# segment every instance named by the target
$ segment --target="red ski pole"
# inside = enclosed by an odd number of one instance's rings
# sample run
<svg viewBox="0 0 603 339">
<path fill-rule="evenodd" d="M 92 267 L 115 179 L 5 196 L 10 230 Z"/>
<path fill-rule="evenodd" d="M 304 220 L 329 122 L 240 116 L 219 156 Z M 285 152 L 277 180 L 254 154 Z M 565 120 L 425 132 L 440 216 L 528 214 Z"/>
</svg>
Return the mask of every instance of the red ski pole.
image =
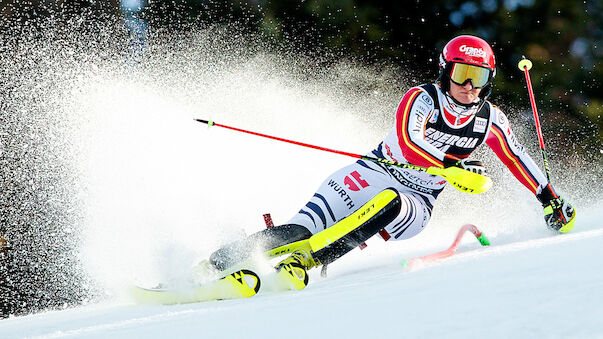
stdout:
<svg viewBox="0 0 603 339">
<path fill-rule="evenodd" d="M 409 259 L 404 259 L 401 264 L 405 268 L 410 270 L 414 265 L 421 263 L 426 264 L 431 263 L 450 257 L 455 254 L 460 244 L 462 238 L 466 231 L 470 231 L 479 241 L 482 246 L 489 246 L 490 242 L 475 225 L 469 224 L 465 224 L 459 231 L 455 240 L 451 246 L 446 250 L 431 254 L 420 257 L 413 258 Z"/>
<path fill-rule="evenodd" d="M 410 164 L 402 163 L 390 160 L 362 155 L 328 148 L 269 135 L 226 125 L 216 123 L 210 120 L 194 119 L 195 121 L 206 124 L 209 126 L 216 126 L 236 131 L 292 144 L 351 157 L 364 160 L 371 161 L 413 170 L 426 172 L 435 175 L 441 176 L 451 183 L 455 189 L 469 193 L 482 193 L 488 190 L 492 185 L 492 180 L 488 177 L 462 169 L 458 167 L 450 167 L 446 168 L 440 167 L 422 167 Z"/>
<path fill-rule="evenodd" d="M 529 71 L 532 67 L 532 62 L 524 57 L 518 64 L 518 68 L 524 72 L 527 84 L 528 91 L 535 122 L 536 127 L 539 140 L 540 148 L 542 153 L 545 171 L 548 182 L 550 182 L 550 169 L 549 167 L 544 143 L 540 124 L 536 105 L 532 87 L 530 78 Z"/>
</svg>

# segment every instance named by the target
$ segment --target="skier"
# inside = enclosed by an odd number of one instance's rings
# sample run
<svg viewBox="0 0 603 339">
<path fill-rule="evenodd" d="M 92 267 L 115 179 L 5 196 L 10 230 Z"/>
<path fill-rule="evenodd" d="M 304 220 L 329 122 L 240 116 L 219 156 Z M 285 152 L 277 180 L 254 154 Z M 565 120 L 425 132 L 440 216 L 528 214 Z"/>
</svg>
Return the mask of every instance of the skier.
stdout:
<svg viewBox="0 0 603 339">
<path fill-rule="evenodd" d="M 396 113 L 394 126 L 387 136 L 369 156 L 425 167 L 446 167 L 455 166 L 481 174 L 486 172 L 481 161 L 469 158 L 473 151 L 482 144 L 487 144 L 520 182 L 535 195 L 544 208 L 546 225 L 551 229 L 565 233 L 573 227 L 574 208 L 556 193 L 552 186 L 515 137 L 505 113 L 488 101 L 496 71 L 494 52 L 487 42 L 477 36 L 463 35 L 454 38 L 445 45 L 439 60 L 440 73 L 436 82 L 411 88 L 403 97 Z M 306 269 L 332 262 L 377 233 L 386 240 L 402 240 L 410 238 L 421 232 L 428 222 L 436 199 L 447 183 L 444 178 L 426 173 L 370 161 L 360 160 L 335 172 L 325 180 L 307 204 L 285 224 L 258 232 L 241 241 L 230 244 L 214 252 L 209 259 L 201 264 L 206 269 L 223 270 L 246 258 L 255 250 L 264 251 L 307 239 L 335 225 L 383 192 L 388 191 L 395 193 L 396 198 L 387 200 L 383 205 L 383 212 L 367 222 L 338 235 L 337 242 L 318 250 L 306 247 L 298 249 L 276 266 L 277 270 L 294 270 L 302 282 L 297 288 L 303 288 L 307 283 Z"/>
</svg>

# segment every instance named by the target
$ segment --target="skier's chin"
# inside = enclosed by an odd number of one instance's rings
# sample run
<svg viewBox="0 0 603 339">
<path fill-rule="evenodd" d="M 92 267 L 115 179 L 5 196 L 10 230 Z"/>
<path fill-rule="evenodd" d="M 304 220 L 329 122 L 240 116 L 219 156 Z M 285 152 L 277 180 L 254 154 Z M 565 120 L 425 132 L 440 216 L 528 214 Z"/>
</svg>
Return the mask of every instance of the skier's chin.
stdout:
<svg viewBox="0 0 603 339">
<path fill-rule="evenodd" d="M 455 99 L 461 103 L 467 105 L 472 103 L 476 100 L 477 96 L 469 92 L 464 93 L 460 92 L 462 93 L 456 93 Z"/>
</svg>

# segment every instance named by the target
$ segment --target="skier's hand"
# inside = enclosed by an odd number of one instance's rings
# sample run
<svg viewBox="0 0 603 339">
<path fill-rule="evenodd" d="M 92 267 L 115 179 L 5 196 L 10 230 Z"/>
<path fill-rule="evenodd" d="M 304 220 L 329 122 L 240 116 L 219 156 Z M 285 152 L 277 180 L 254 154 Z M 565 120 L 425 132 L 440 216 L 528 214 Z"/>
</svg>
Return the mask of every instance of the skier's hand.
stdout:
<svg viewBox="0 0 603 339">
<path fill-rule="evenodd" d="M 542 204 L 544 208 L 544 218 L 547 225 L 551 229 L 563 233 L 567 233 L 573 228 L 575 219 L 575 211 L 572 205 L 564 200 L 561 196 L 557 195 L 549 184 L 542 189 L 541 193 L 537 194 L 537 198 Z"/>
<path fill-rule="evenodd" d="M 446 168 L 454 166 L 482 175 L 486 174 L 485 168 L 483 164 L 480 160 L 471 159 L 467 158 L 462 160 L 448 155 L 446 155 L 444 159 L 444 167 Z"/>
</svg>

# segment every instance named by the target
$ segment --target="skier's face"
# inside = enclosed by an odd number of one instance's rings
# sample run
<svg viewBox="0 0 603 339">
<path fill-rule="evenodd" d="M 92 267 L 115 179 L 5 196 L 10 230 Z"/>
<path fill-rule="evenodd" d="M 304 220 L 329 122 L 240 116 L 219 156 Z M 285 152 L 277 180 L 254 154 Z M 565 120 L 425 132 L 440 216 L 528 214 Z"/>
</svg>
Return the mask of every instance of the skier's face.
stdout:
<svg viewBox="0 0 603 339">
<path fill-rule="evenodd" d="M 458 85 L 451 81 L 450 81 L 450 90 L 449 92 L 451 96 L 459 102 L 463 104 L 470 104 L 475 101 L 478 97 L 480 92 L 482 88 L 478 89 L 473 88 L 470 81 L 465 83 L 465 85 Z"/>
</svg>

